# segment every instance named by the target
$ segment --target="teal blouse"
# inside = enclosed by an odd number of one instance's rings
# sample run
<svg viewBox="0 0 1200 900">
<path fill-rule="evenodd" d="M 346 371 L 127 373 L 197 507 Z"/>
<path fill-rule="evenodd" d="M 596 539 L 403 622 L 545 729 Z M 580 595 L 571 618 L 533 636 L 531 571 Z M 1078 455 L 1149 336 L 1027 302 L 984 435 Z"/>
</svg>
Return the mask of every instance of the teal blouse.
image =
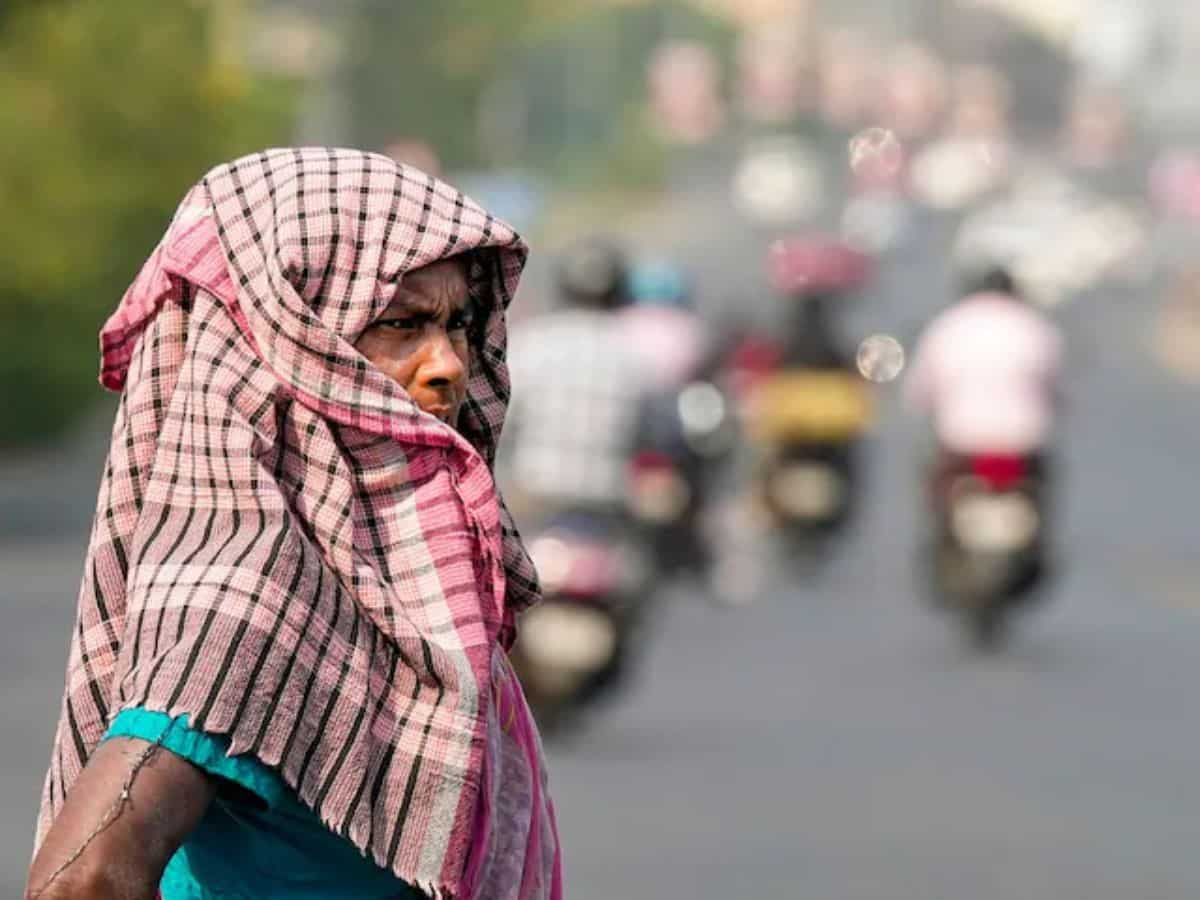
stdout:
<svg viewBox="0 0 1200 900">
<path fill-rule="evenodd" d="M 190 728 L 186 714 L 173 719 L 166 714 L 135 708 L 119 712 L 105 737 L 130 737 L 157 743 L 212 775 L 238 786 L 244 791 L 220 791 L 199 825 L 170 860 L 159 887 L 164 900 L 332 900 L 423 900 L 425 896 L 360 854 L 353 845 L 325 827 L 274 771 L 251 756 L 230 756 L 228 739 Z"/>
</svg>

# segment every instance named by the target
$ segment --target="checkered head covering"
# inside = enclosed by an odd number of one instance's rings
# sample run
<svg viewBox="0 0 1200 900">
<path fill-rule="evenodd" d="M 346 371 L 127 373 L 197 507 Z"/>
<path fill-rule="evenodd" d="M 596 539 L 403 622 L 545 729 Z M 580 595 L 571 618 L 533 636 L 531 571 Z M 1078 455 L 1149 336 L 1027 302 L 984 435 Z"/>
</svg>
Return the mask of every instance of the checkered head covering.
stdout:
<svg viewBox="0 0 1200 900">
<path fill-rule="evenodd" d="M 188 193 L 169 229 L 102 332 L 102 382 L 121 395 L 83 579 L 62 713 L 43 799 L 39 842 L 113 716 L 131 706 L 189 717 L 192 727 L 229 737 L 232 753 L 249 753 L 275 769 L 324 823 L 384 867 L 433 897 L 541 898 L 561 896 L 559 852 L 536 729 L 506 658 L 518 611 L 538 597 L 535 573 L 493 483 L 491 465 L 508 401 L 505 316 L 527 253 L 514 231 L 446 184 L 387 158 L 355 151 L 310 148 L 266 151 L 216 168 Z M 404 391 L 353 349 L 358 336 L 388 305 L 405 273 L 452 255 L 468 259 L 472 291 L 481 311 L 473 338 L 468 398 L 457 431 L 420 410 Z"/>
</svg>

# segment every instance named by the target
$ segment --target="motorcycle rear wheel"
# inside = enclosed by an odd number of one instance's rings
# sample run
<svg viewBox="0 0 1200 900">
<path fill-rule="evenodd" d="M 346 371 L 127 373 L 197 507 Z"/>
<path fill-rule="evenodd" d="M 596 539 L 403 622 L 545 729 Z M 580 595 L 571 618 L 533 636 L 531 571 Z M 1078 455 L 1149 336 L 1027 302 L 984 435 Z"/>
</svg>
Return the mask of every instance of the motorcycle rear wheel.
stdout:
<svg viewBox="0 0 1200 900">
<path fill-rule="evenodd" d="M 1008 635 L 1008 619 L 1005 607 L 998 605 L 985 605 L 965 612 L 965 623 L 967 639 L 972 650 L 982 653 L 991 653 L 1002 649 Z"/>
</svg>

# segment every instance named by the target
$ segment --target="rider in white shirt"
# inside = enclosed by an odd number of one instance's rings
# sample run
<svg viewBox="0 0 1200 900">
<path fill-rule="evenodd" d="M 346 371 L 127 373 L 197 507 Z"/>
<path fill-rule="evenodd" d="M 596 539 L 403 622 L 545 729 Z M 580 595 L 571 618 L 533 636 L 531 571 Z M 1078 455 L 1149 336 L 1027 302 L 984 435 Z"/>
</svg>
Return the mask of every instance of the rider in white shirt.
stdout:
<svg viewBox="0 0 1200 900">
<path fill-rule="evenodd" d="M 510 503 L 547 512 L 558 510 L 618 511 L 624 508 L 627 470 L 638 438 L 639 416 L 652 383 L 640 354 L 630 344 L 617 312 L 625 305 L 625 262 L 618 248 L 604 241 L 588 240 L 566 250 L 558 270 L 558 286 L 562 302 L 557 310 L 512 327 L 508 352 L 513 393 L 506 426 L 502 471 Z"/>
</svg>

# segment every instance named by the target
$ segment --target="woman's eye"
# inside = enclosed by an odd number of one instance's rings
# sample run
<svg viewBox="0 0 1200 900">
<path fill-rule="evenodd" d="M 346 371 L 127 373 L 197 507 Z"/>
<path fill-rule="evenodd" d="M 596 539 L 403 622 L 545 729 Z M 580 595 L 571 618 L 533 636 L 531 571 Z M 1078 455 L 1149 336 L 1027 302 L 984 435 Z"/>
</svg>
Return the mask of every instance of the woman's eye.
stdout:
<svg viewBox="0 0 1200 900">
<path fill-rule="evenodd" d="M 378 327 L 390 330 L 411 331 L 417 330 L 421 325 L 420 319 L 414 318 L 395 318 L 382 320 L 376 323 Z"/>
<path fill-rule="evenodd" d="M 447 324 L 448 331 L 460 331 L 468 329 L 473 324 L 474 316 L 472 311 L 464 310 L 456 313 L 451 316 Z"/>
</svg>

